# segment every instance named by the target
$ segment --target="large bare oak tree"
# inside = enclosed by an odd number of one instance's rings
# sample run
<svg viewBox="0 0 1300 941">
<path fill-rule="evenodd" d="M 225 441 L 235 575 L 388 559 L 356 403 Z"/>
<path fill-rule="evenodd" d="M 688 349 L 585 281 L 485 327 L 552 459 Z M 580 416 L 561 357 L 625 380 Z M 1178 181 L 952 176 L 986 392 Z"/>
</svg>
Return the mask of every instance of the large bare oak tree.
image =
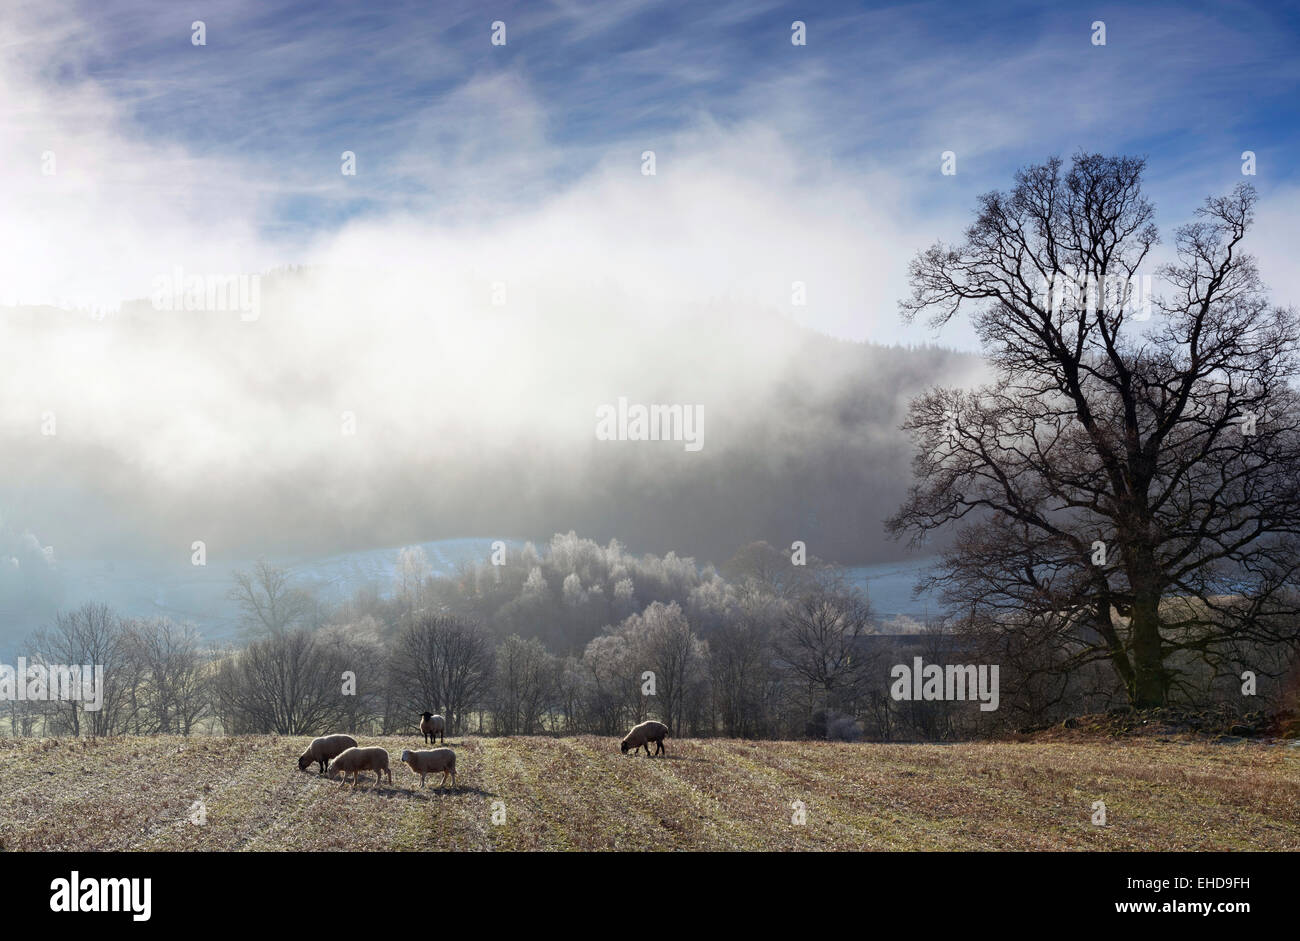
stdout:
<svg viewBox="0 0 1300 941">
<path fill-rule="evenodd" d="M 1295 311 L 1273 305 L 1243 242 L 1253 220 L 1257 194 L 1249 184 L 1205 203 L 1196 220 L 1178 229 L 1170 261 L 1148 275 L 1159 242 L 1152 205 L 1142 194 L 1143 159 L 1080 153 L 1066 169 L 1058 158 L 1020 171 L 1011 190 L 981 196 L 976 218 L 958 247 L 937 244 L 917 256 L 910 268 L 912 295 L 900 305 L 907 320 L 925 312 L 937 327 L 967 307 L 993 372 L 989 383 L 973 390 L 934 389 L 912 403 L 905 427 L 915 439 L 914 485 L 888 528 L 919 541 L 940 527 L 956 527 L 955 540 L 930 583 L 976 632 L 1018 636 L 1021 648 L 1050 648 L 1052 668 L 1066 672 L 1099 660 L 1112 664 L 1133 706 L 1164 705 L 1181 689 L 1182 665 L 1197 660 L 1235 671 L 1250 645 L 1295 644 L 1300 630 L 1300 407 L 1294 386 L 1300 330 Z"/>
</svg>

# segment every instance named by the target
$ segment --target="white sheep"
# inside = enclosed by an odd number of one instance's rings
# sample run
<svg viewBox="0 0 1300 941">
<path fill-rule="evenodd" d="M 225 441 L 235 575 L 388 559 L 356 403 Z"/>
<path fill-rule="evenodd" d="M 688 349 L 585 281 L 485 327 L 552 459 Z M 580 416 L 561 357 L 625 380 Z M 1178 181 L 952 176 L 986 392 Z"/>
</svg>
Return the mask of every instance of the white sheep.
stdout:
<svg viewBox="0 0 1300 941">
<path fill-rule="evenodd" d="M 631 748 L 634 752 L 645 746 L 647 756 L 650 756 L 649 742 L 653 742 L 656 746 L 656 755 L 664 752 L 663 740 L 668 734 L 669 730 L 663 723 L 653 720 L 649 720 L 635 726 L 621 742 L 621 750 L 625 755 Z"/>
<path fill-rule="evenodd" d="M 305 771 L 312 762 L 317 762 L 320 766 L 320 772 L 324 774 L 331 760 L 346 750 L 357 746 L 356 739 L 343 733 L 314 738 L 307 749 L 299 759 L 298 764 L 300 771 Z"/>
<path fill-rule="evenodd" d="M 441 743 L 445 743 L 445 735 L 446 719 L 441 715 L 424 712 L 420 723 L 420 728 L 426 743 L 437 743 L 441 736 Z"/>
<path fill-rule="evenodd" d="M 381 783 L 385 773 L 390 784 L 392 780 L 389 765 L 389 753 L 382 747 L 352 747 L 343 752 L 335 758 L 328 772 L 331 777 L 340 772 L 343 774 L 343 783 L 346 784 L 349 775 L 353 775 L 353 790 L 359 781 L 361 773 L 367 771 L 376 772 L 377 784 Z"/>
<path fill-rule="evenodd" d="M 441 789 L 446 783 L 448 774 L 450 774 L 453 788 L 455 787 L 456 767 L 456 754 L 451 748 L 438 748 L 431 750 L 404 750 L 401 755 L 401 760 L 409 765 L 412 771 L 420 775 L 422 789 L 425 785 L 425 779 L 428 774 L 443 772 L 443 778 L 439 785 Z"/>
</svg>

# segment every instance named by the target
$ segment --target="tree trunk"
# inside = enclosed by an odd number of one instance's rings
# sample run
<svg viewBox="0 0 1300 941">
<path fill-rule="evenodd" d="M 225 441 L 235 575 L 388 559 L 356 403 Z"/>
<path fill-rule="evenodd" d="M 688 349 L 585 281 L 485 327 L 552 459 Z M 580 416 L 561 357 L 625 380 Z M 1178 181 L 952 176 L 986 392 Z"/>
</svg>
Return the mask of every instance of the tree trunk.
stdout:
<svg viewBox="0 0 1300 941">
<path fill-rule="evenodd" d="M 1132 644 L 1132 678 L 1129 688 L 1130 703 L 1136 708 L 1151 708 L 1165 705 L 1167 692 L 1167 676 L 1163 661 L 1164 656 L 1163 643 L 1159 630 L 1159 595 L 1153 592 L 1142 592 L 1132 606 L 1130 627 Z"/>
</svg>

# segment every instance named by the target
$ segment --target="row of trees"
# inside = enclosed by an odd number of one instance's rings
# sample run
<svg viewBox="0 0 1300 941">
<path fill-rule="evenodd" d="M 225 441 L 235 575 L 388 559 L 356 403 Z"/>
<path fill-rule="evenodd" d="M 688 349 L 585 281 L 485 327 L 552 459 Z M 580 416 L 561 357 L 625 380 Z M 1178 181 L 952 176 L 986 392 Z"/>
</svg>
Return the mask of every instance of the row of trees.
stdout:
<svg viewBox="0 0 1300 941">
<path fill-rule="evenodd" d="M 38 728 L 78 735 L 191 733 L 210 710 L 212 655 L 194 629 L 165 619 L 124 619 L 103 604 L 87 604 L 73 611 L 59 613 L 50 627 L 35 633 L 30 645 L 36 663 L 102 666 L 104 678 L 102 704 L 97 710 L 83 710 L 81 702 L 6 702 L 13 732 L 30 735 Z"/>
<path fill-rule="evenodd" d="M 107 673 L 104 706 L 96 713 L 70 703 L 8 703 L 13 734 L 189 733 L 198 730 L 250 733 L 311 734 L 340 729 L 389 734 L 413 732 L 420 711 L 444 712 L 454 734 L 616 734 L 650 716 L 666 722 L 677 736 L 873 739 L 958 738 L 1124 704 L 1127 692 L 1103 664 L 1070 665 L 1067 652 L 1031 642 L 1015 631 L 987 635 L 933 628 L 914 635 L 880 635 L 865 597 L 826 565 L 792 566 L 789 556 L 760 543 L 746 547 L 720 572 L 708 571 L 667 585 L 679 598 L 656 600 L 603 629 L 574 651 L 554 650 L 538 638 L 505 631 L 497 624 L 441 610 L 421 612 L 402 591 L 402 572 L 391 596 L 368 590 L 328 613 L 321 627 L 287 626 L 257 630 L 242 648 L 206 648 L 194 631 L 165 620 L 125 619 L 99 604 L 64 614 L 31 641 L 37 656 L 51 663 L 100 663 Z M 891 694 L 891 670 L 918 655 L 927 663 L 983 663 L 1000 665 L 999 711 L 982 713 L 975 702 L 895 700 Z M 1242 701 L 1234 672 L 1201 671 L 1197 700 Z M 571 536 L 556 537 L 569 553 L 564 563 L 539 555 L 547 570 L 579 567 L 618 546 L 602 548 Z M 1242 650 L 1240 662 L 1261 665 L 1260 674 L 1280 676 L 1292 665 L 1283 647 Z M 464 593 L 461 587 L 420 583 L 430 602 Z M 1265 680 L 1258 701 L 1279 698 L 1284 688 Z M 290 578 L 267 583 L 292 590 Z M 538 611 L 552 603 L 535 596 Z M 503 602 L 514 613 L 518 598 Z"/>
<path fill-rule="evenodd" d="M 860 645 L 872 630 L 866 598 L 816 559 L 803 569 L 764 543 L 748 547 L 730 563 L 728 576 L 675 557 L 627 559 L 616 542 L 604 547 L 570 534 L 558 537 L 544 554 L 527 546 L 499 567 L 467 567 L 455 580 L 431 580 L 404 550 L 392 594 L 368 590 L 330 611 L 305 598 L 286 573 L 266 564 L 237 577 L 235 592 L 248 600 L 247 642 L 240 648 L 205 648 L 194 631 L 169 621 L 122 618 L 103 605 L 85 605 L 33 637 L 30 650 L 50 663 L 102 664 L 107 678 L 104 707 L 93 713 L 69 703 L 10 703 L 11 727 L 20 735 L 40 731 L 79 734 L 189 732 L 200 726 L 234 732 L 310 733 L 332 728 L 409 729 L 424 709 L 444 712 L 453 730 L 508 734 L 551 732 L 614 734 L 650 716 L 666 721 L 676 734 L 803 735 L 814 715 L 855 714 L 865 689 L 886 679 Z M 562 650 L 511 629 L 525 613 L 542 620 L 597 606 L 606 583 L 610 603 L 627 615 L 584 633 L 567 630 L 576 646 Z M 308 611 L 325 622 L 314 627 L 299 620 Z M 636 610 L 637 595 L 657 596 Z"/>
</svg>

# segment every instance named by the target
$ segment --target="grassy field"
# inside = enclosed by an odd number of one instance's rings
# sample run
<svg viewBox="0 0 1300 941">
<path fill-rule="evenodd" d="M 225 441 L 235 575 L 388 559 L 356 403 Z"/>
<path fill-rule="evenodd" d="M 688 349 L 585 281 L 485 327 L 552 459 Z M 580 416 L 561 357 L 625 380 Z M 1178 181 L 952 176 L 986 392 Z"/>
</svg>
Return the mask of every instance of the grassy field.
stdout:
<svg viewBox="0 0 1300 941">
<path fill-rule="evenodd" d="M 1249 744 L 1231 746 L 1151 740 L 894 745 L 670 739 L 668 759 L 622 756 L 615 739 L 588 738 L 457 739 L 458 787 L 426 790 L 397 757 L 403 747 L 419 747 L 414 737 L 363 740 L 390 749 L 394 784 L 364 783 L 356 790 L 297 768 L 295 759 L 309 739 L 268 737 L 118 738 L 97 740 L 0 740 L 0 842 L 5 850 L 894 850 L 1300 850 L 1300 748 Z M 1093 801 L 1106 802 L 1107 827 L 1092 825 Z M 805 806 L 805 824 L 791 822 L 796 800 Z"/>
</svg>

